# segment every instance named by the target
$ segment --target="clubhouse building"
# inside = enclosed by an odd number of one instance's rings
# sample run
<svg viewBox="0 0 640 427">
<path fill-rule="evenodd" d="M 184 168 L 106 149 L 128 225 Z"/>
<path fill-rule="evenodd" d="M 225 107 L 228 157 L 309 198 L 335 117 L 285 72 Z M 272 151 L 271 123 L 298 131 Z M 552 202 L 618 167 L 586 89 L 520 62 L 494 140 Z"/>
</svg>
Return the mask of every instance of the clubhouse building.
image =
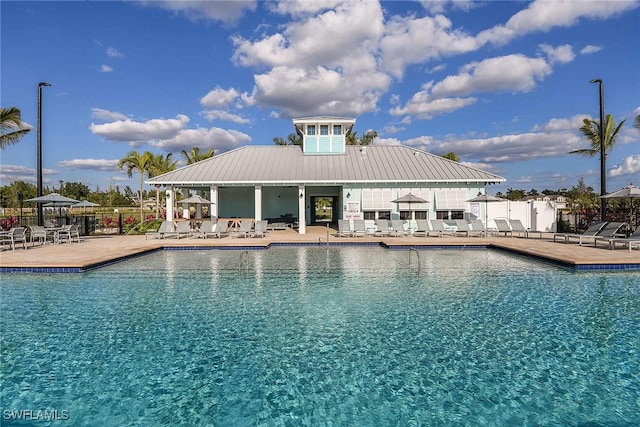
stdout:
<svg viewBox="0 0 640 427">
<path fill-rule="evenodd" d="M 188 215 L 188 209 L 175 199 L 178 191 L 186 198 L 194 190 L 211 202 L 208 213 L 215 218 L 247 218 L 287 224 L 295 227 L 304 235 L 306 226 L 346 219 L 457 219 L 483 217 L 484 204 L 466 202 L 485 191 L 485 185 L 505 182 L 503 177 L 403 145 L 347 145 L 346 140 L 355 123 L 355 119 L 339 117 L 322 116 L 293 119 L 296 132 L 303 138 L 303 146 L 245 146 L 149 179 L 148 184 L 166 187 L 166 211 L 168 219 L 174 218 L 175 209 L 180 206 L 183 215 Z M 405 203 L 393 201 L 409 194 L 424 200 Z M 318 215 L 319 211 L 328 213 L 329 217 Z"/>
</svg>

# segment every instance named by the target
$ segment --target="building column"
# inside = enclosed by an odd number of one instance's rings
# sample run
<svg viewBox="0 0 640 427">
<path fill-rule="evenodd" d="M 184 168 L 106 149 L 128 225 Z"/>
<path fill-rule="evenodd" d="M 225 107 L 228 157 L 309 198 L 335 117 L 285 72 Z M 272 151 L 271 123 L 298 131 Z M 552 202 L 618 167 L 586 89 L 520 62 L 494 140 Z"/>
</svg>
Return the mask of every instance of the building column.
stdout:
<svg viewBox="0 0 640 427">
<path fill-rule="evenodd" d="M 188 204 L 183 204 L 182 213 L 182 218 L 186 219 L 190 219 L 190 214 Z M 189 197 L 189 189 L 187 188 L 183 188 L 182 191 L 183 195 L 183 199 Z"/>
<path fill-rule="evenodd" d="M 165 198 L 166 196 L 165 202 L 166 220 L 172 222 L 173 222 L 174 216 L 174 194 L 175 194 L 172 187 L 169 187 L 165 192 Z"/>
<path fill-rule="evenodd" d="M 218 211 L 219 213 L 218 204 L 218 187 L 213 185 L 210 188 L 209 200 L 212 202 L 209 208 L 210 217 L 213 219 L 218 217 Z"/>
<path fill-rule="evenodd" d="M 298 230 L 299 234 L 306 234 L 306 201 L 305 186 L 299 186 L 299 190 L 298 192 L 299 196 L 298 219 L 298 226 L 299 226 Z"/>
<path fill-rule="evenodd" d="M 254 188 L 255 195 L 254 198 L 254 204 L 255 208 L 254 215 L 255 221 L 258 221 L 262 220 L 262 187 L 258 185 L 257 184 Z"/>
</svg>

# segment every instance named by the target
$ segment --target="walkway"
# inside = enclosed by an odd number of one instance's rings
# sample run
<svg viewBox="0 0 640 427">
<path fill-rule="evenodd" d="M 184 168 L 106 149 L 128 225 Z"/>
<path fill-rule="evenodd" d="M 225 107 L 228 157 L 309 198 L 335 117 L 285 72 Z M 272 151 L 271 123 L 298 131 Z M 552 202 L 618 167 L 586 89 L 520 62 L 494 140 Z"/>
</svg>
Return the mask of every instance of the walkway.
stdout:
<svg viewBox="0 0 640 427">
<path fill-rule="evenodd" d="M 133 256 L 164 248 L 190 249 L 205 248 L 264 248 L 274 243 L 308 245 L 327 245 L 327 228 L 310 226 L 303 236 L 292 230 L 270 231 L 265 238 L 239 238 L 225 237 L 221 239 L 193 239 L 189 238 L 147 239 L 143 236 L 98 236 L 84 237 L 80 243 L 71 243 L 28 246 L 28 251 L 20 247 L 14 251 L 8 250 L 0 252 L 0 271 L 78 272 Z M 370 236 L 353 238 L 335 237 L 335 230 L 329 230 L 329 245 L 378 244 L 395 249 L 430 247 L 464 247 L 475 246 L 501 249 L 526 255 L 582 270 L 591 269 L 621 269 L 640 270 L 640 251 L 634 250 L 630 252 L 626 249 L 609 250 L 604 242 L 597 246 L 580 246 L 576 243 L 566 244 L 552 241 L 552 234 L 546 235 L 541 239 L 514 237 L 440 237 L 374 237 Z"/>
</svg>

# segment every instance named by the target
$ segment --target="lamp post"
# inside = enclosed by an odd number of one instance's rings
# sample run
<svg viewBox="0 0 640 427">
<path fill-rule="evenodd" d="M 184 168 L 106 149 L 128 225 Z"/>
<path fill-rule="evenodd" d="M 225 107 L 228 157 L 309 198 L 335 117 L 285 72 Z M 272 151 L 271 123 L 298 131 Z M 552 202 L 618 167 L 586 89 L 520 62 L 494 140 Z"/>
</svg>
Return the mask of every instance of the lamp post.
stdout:
<svg viewBox="0 0 640 427">
<path fill-rule="evenodd" d="M 42 180 L 42 128 L 41 124 L 42 114 L 42 86 L 51 86 L 49 83 L 43 82 L 38 83 L 38 98 L 37 102 L 38 106 L 37 127 L 37 196 L 40 197 L 43 195 Z M 43 212 L 43 207 L 42 203 L 37 203 L 38 225 L 43 227 L 44 223 Z"/>
<path fill-rule="evenodd" d="M 20 191 L 17 193 L 18 197 L 20 211 L 19 214 L 19 224 L 21 228 L 23 223 L 22 219 L 23 203 L 24 197 L 22 192 Z"/>
<path fill-rule="evenodd" d="M 599 83 L 599 128 L 600 150 L 600 156 L 601 190 L 601 196 L 606 195 L 606 152 L 604 132 L 604 119 L 603 80 L 598 78 L 590 81 L 590 83 Z M 601 197 L 600 216 L 600 220 L 604 222 L 606 219 L 606 199 Z"/>
</svg>

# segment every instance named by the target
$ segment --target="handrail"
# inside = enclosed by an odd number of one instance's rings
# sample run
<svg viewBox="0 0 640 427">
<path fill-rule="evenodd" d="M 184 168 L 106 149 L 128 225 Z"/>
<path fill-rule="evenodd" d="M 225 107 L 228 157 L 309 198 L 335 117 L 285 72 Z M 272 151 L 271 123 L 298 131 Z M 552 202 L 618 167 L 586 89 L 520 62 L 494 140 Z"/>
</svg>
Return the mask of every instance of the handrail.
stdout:
<svg viewBox="0 0 640 427">
<path fill-rule="evenodd" d="M 412 257 L 412 252 L 414 252 L 416 253 L 417 261 L 417 271 L 419 274 L 420 268 L 420 264 L 421 264 L 420 260 L 420 256 L 418 251 L 414 247 L 410 247 L 412 248 L 409 248 L 409 270 L 413 269 L 412 268 L 412 261 L 411 263 Z"/>
</svg>

